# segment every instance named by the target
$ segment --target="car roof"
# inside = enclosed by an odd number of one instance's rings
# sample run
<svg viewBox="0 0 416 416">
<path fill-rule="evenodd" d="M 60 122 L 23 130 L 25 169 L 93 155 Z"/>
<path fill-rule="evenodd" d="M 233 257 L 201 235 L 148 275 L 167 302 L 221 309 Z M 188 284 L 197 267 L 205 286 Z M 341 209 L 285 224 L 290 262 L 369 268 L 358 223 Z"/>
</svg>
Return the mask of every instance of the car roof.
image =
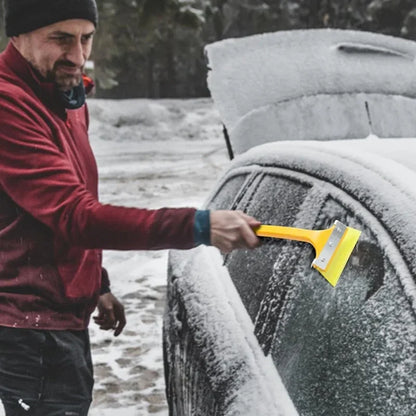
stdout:
<svg viewBox="0 0 416 416">
<path fill-rule="evenodd" d="M 373 133 L 380 137 L 416 137 L 416 124 L 414 118 L 416 107 L 416 42 L 368 32 L 328 29 L 310 29 L 271 33 L 221 41 L 207 46 L 206 51 L 209 63 L 208 83 L 214 102 L 228 130 L 235 153 L 240 153 L 255 145 L 276 140 L 326 140 L 356 138 L 364 138 Z"/>
<path fill-rule="evenodd" d="M 356 214 L 362 216 L 372 215 L 381 223 L 402 254 L 412 275 L 416 277 L 416 263 L 413 256 L 416 251 L 416 158 L 416 139 L 386 139 L 370 138 L 361 140 L 346 140 L 326 142 L 313 141 L 268 143 L 254 148 L 237 157 L 230 167 L 232 173 L 235 169 L 249 166 L 254 169 L 262 170 L 267 167 L 282 168 L 289 172 L 305 174 L 335 186 L 359 203 Z M 416 300 L 416 288 L 413 281 L 412 285 Z"/>
</svg>

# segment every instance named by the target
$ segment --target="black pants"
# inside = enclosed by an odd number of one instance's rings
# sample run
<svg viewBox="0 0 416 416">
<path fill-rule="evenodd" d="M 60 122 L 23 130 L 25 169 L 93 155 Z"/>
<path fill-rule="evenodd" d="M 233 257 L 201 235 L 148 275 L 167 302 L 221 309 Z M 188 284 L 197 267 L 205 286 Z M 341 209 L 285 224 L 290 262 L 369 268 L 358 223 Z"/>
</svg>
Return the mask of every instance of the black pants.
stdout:
<svg viewBox="0 0 416 416">
<path fill-rule="evenodd" d="M 88 331 L 49 331 L 0 327 L 0 395 L 7 416 L 86 416 L 92 399 L 93 375 Z"/>
</svg>

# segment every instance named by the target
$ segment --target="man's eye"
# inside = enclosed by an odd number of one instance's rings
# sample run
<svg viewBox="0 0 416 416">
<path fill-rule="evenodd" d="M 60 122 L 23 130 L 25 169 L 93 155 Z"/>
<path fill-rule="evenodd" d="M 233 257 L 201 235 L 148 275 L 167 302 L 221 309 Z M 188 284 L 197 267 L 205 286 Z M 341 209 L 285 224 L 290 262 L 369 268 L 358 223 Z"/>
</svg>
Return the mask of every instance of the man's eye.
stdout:
<svg viewBox="0 0 416 416">
<path fill-rule="evenodd" d="M 52 39 L 57 42 L 60 43 L 66 43 L 70 42 L 71 39 L 69 37 L 63 36 L 56 36 L 58 37 L 53 37 Z"/>
<path fill-rule="evenodd" d="M 92 39 L 93 35 L 91 34 L 87 35 L 86 35 L 82 37 L 82 42 L 86 43 L 90 40 Z"/>
</svg>

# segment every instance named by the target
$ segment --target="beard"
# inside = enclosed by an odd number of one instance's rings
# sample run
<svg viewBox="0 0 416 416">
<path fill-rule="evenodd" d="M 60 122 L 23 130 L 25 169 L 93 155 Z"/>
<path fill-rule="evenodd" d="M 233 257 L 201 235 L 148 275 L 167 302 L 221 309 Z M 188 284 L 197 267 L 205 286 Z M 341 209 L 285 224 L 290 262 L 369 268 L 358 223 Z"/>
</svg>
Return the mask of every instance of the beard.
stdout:
<svg viewBox="0 0 416 416">
<path fill-rule="evenodd" d="M 59 90 L 64 91 L 68 91 L 75 87 L 79 85 L 82 79 L 82 72 L 83 68 L 78 67 L 70 61 L 61 60 L 55 63 L 53 69 L 47 72 L 46 79 L 56 84 Z"/>
</svg>

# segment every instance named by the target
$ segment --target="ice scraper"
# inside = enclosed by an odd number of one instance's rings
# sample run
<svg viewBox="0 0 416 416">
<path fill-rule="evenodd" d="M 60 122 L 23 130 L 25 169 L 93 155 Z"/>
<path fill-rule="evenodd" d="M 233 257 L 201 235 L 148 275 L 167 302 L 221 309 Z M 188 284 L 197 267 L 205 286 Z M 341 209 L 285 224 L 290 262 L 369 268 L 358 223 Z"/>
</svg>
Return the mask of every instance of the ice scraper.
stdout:
<svg viewBox="0 0 416 416">
<path fill-rule="evenodd" d="M 336 220 L 333 226 L 327 229 L 321 230 L 312 230 L 272 225 L 262 225 L 254 229 L 257 236 L 294 240 L 310 243 L 315 248 L 316 256 L 312 263 L 312 267 L 316 269 L 328 280 L 331 285 L 335 287 L 344 268 L 360 236 L 361 231 L 347 226 Z"/>
</svg>

